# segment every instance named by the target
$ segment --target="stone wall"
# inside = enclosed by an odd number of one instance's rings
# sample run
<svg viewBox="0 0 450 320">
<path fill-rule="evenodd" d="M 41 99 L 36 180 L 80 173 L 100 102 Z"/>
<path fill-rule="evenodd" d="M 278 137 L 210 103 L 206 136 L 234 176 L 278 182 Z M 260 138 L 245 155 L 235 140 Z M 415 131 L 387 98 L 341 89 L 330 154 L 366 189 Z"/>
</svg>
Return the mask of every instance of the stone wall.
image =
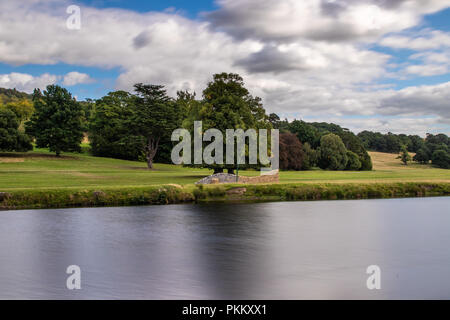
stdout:
<svg viewBox="0 0 450 320">
<path fill-rule="evenodd" d="M 270 174 L 252 177 L 243 176 L 239 176 L 238 181 L 236 181 L 236 175 L 232 174 L 223 173 L 219 173 L 203 178 L 195 184 L 214 184 L 237 183 L 249 184 L 270 183 L 275 183 L 279 182 L 279 173 L 274 174 Z"/>
</svg>

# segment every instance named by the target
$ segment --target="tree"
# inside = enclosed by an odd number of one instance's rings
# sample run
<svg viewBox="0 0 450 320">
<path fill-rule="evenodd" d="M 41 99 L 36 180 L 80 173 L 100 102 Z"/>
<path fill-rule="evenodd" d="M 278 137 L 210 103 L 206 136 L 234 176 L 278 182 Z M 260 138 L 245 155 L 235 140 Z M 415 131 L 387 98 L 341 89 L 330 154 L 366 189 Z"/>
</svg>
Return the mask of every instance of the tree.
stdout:
<svg viewBox="0 0 450 320">
<path fill-rule="evenodd" d="M 23 98 L 21 99 L 16 99 L 11 101 L 5 105 L 5 108 L 11 110 L 15 114 L 17 118 L 20 123 L 29 119 L 32 115 L 34 111 L 34 107 L 32 101 L 28 99 Z"/>
<path fill-rule="evenodd" d="M 311 147 L 309 143 L 308 144 L 307 142 L 303 144 L 304 156 L 303 166 L 302 169 L 304 170 L 308 170 L 318 165 L 319 152 Z"/>
<path fill-rule="evenodd" d="M 192 134 L 194 130 L 194 121 L 202 121 L 203 131 L 213 128 L 219 130 L 225 138 L 227 129 L 241 129 L 245 131 L 249 129 L 270 129 L 271 125 L 266 114 L 259 97 L 253 97 L 245 87 L 243 79 L 238 74 L 228 73 L 222 73 L 213 75 L 213 81 L 209 82 L 206 89 L 203 92 L 203 100 L 199 102 L 194 101 L 191 105 L 189 112 L 189 116 L 183 123 L 183 127 L 189 130 Z M 228 169 L 228 173 L 232 173 L 236 167 L 236 160 L 233 165 L 226 165 L 226 160 L 224 157 L 223 164 L 203 164 L 202 166 L 206 168 L 214 169 L 215 173 Z M 252 167 L 249 164 L 241 167 L 245 167 Z"/>
<path fill-rule="evenodd" d="M 143 139 L 145 141 L 143 149 L 147 162 L 148 169 L 152 169 L 154 160 L 159 148 L 161 140 L 171 136 L 172 131 L 176 129 L 179 123 L 180 113 L 176 105 L 172 99 L 167 96 L 164 86 L 158 85 L 148 85 L 139 83 L 134 86 L 137 95 L 133 107 L 133 115 L 129 122 L 129 127 L 135 137 Z"/>
<path fill-rule="evenodd" d="M 32 150 L 31 139 L 24 133 L 19 131 L 19 122 L 15 115 L 12 111 L 6 109 L 0 108 L 0 151 L 14 151 L 23 152 L 27 151 Z"/>
<path fill-rule="evenodd" d="M 417 153 L 419 150 L 425 146 L 425 142 L 424 139 L 417 135 L 410 135 L 409 138 L 411 142 L 408 146 L 408 151 Z"/>
<path fill-rule="evenodd" d="M 424 145 L 423 147 L 419 149 L 415 155 L 414 154 L 413 160 L 422 164 L 426 164 L 428 163 L 430 159 L 429 155 L 429 151 Z"/>
<path fill-rule="evenodd" d="M 407 165 L 411 160 L 411 156 L 409 154 L 405 145 L 402 145 L 401 148 L 400 155 L 396 158 L 399 159 L 400 159 L 404 165 Z"/>
<path fill-rule="evenodd" d="M 132 134 L 129 125 L 129 121 L 133 115 L 133 108 L 134 98 L 132 94 L 124 91 L 115 91 L 102 98 L 97 100 L 93 109 L 91 118 L 89 122 L 89 138 L 93 154 L 96 156 L 109 157 L 130 160 L 138 160 L 143 157 L 143 149 L 145 141 L 141 137 L 137 137 Z"/>
<path fill-rule="evenodd" d="M 348 160 L 347 165 L 345 169 L 348 170 L 355 171 L 360 170 L 360 169 L 362 165 L 357 154 L 353 152 L 348 150 L 347 152 L 347 156 Z"/>
<path fill-rule="evenodd" d="M 303 161 L 305 156 L 302 144 L 299 140 L 295 134 L 289 133 L 280 133 L 280 142 L 279 146 L 280 148 L 279 159 L 280 169 L 287 170 L 301 170 L 303 166 Z"/>
<path fill-rule="evenodd" d="M 432 159 L 432 164 L 436 166 L 441 168 L 448 169 L 450 168 L 450 154 L 444 150 L 437 150 L 433 152 Z"/>
<path fill-rule="evenodd" d="M 334 134 L 330 133 L 322 137 L 320 143 L 320 150 L 319 167 L 323 169 L 334 170 L 343 170 L 346 168 L 348 160 L 347 151 L 340 137 Z"/>
<path fill-rule="evenodd" d="M 320 145 L 320 139 L 321 135 L 318 129 L 307 123 L 303 121 L 299 120 L 294 120 L 289 124 L 288 129 L 291 132 L 297 135 L 298 139 L 303 143 L 309 143 L 311 147 L 316 148 Z"/>
<path fill-rule="evenodd" d="M 80 146 L 83 136 L 83 129 L 82 121 L 83 113 L 81 107 L 67 90 L 57 85 L 49 85 L 43 93 L 37 88 L 33 94 L 33 101 L 35 108 L 35 112 L 31 118 L 26 124 L 26 132 L 36 139 L 36 146 L 42 148 L 48 148 L 58 156 L 63 152 L 81 152 Z"/>
</svg>

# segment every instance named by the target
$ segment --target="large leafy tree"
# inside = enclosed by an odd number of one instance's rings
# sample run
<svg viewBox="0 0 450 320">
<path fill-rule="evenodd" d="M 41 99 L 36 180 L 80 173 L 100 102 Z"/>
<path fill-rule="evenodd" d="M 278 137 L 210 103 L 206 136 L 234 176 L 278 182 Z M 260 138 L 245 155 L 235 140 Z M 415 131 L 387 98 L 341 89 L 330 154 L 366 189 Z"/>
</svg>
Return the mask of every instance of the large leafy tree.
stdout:
<svg viewBox="0 0 450 320">
<path fill-rule="evenodd" d="M 114 91 L 96 101 L 91 117 L 89 127 L 89 138 L 92 149 L 92 153 L 97 156 L 109 157 L 130 160 L 138 160 L 143 156 L 144 138 L 133 136 L 129 127 L 129 121 L 133 116 L 134 108 L 133 110 L 134 96 L 126 91 Z"/>
<path fill-rule="evenodd" d="M 35 138 L 37 147 L 48 148 L 58 156 L 63 152 L 78 152 L 81 150 L 80 146 L 83 136 L 84 129 L 82 124 L 83 112 L 81 107 L 68 91 L 68 90 L 57 85 L 49 85 L 43 93 L 37 88 L 33 94 L 33 101 L 35 108 L 35 112 L 31 118 L 26 124 L 26 132 Z"/>
<path fill-rule="evenodd" d="M 32 149 L 31 140 L 27 135 L 19 130 L 19 121 L 16 116 L 11 110 L 0 108 L 0 151 L 28 151 Z"/>
<path fill-rule="evenodd" d="M 161 143 L 164 139 L 170 138 L 172 131 L 177 128 L 180 120 L 181 113 L 177 105 L 172 99 L 168 97 L 163 85 L 150 85 L 139 83 L 134 86 L 137 95 L 133 105 L 133 115 L 130 120 L 129 127 L 135 137 L 143 139 L 144 143 L 143 149 L 147 162 L 148 168 L 152 170 L 154 160 Z"/>
<path fill-rule="evenodd" d="M 432 164 L 438 167 L 446 169 L 450 169 L 450 155 L 448 151 L 441 149 L 434 151 L 432 155 Z"/>
<path fill-rule="evenodd" d="M 243 78 L 237 74 L 231 73 L 222 73 L 213 75 L 213 81 L 209 82 L 208 86 L 203 92 L 203 100 L 199 103 L 191 103 L 192 109 L 189 110 L 189 116 L 182 125 L 193 133 L 194 121 L 202 121 L 203 131 L 213 128 L 217 129 L 222 132 L 224 138 L 227 129 L 242 129 L 245 131 L 249 129 L 270 129 L 271 125 L 263 107 L 260 97 L 253 97 L 245 87 Z M 217 172 L 221 172 L 226 168 L 229 172 L 233 172 L 237 165 L 226 165 L 224 160 L 224 165 L 219 164 L 203 165 L 205 167 L 213 169 Z"/>
<path fill-rule="evenodd" d="M 347 151 L 344 144 L 339 136 L 331 133 L 322 137 L 320 143 L 320 150 L 319 167 L 323 169 L 334 170 L 343 170 L 346 168 L 348 160 Z"/>
</svg>

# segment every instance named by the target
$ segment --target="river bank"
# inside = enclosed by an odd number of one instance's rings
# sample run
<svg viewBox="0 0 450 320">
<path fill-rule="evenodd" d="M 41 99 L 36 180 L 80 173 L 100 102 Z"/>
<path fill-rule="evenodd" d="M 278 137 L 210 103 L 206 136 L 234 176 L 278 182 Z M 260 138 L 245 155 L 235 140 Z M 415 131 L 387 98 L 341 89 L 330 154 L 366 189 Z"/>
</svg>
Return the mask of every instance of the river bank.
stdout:
<svg viewBox="0 0 450 320">
<path fill-rule="evenodd" d="M 9 191 L 0 193 L 0 210 L 61 208 L 82 207 L 119 206 L 156 205 L 188 203 L 228 202 L 232 203 L 251 202 L 272 202 L 281 201 L 375 199 L 414 197 L 450 196 L 450 183 L 442 182 L 406 182 L 404 183 L 380 183 L 358 184 L 354 183 L 338 184 L 334 183 L 276 184 L 245 185 L 241 184 L 214 185 L 210 186 L 176 185 L 175 184 L 155 186 L 88 188 L 63 188 L 25 189 Z"/>
</svg>

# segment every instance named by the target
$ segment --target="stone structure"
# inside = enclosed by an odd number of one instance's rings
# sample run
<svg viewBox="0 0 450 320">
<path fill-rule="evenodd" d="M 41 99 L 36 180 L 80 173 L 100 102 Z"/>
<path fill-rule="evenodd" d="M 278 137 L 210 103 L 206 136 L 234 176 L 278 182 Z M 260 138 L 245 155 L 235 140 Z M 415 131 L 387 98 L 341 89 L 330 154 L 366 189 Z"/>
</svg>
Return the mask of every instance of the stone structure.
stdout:
<svg viewBox="0 0 450 320">
<path fill-rule="evenodd" d="M 223 173 L 219 173 L 203 178 L 195 184 L 215 184 L 238 183 L 248 184 L 269 183 L 275 183 L 279 182 L 279 173 L 274 174 L 270 174 L 252 177 L 243 176 L 239 176 L 237 182 L 236 175 L 232 174 Z"/>
</svg>

